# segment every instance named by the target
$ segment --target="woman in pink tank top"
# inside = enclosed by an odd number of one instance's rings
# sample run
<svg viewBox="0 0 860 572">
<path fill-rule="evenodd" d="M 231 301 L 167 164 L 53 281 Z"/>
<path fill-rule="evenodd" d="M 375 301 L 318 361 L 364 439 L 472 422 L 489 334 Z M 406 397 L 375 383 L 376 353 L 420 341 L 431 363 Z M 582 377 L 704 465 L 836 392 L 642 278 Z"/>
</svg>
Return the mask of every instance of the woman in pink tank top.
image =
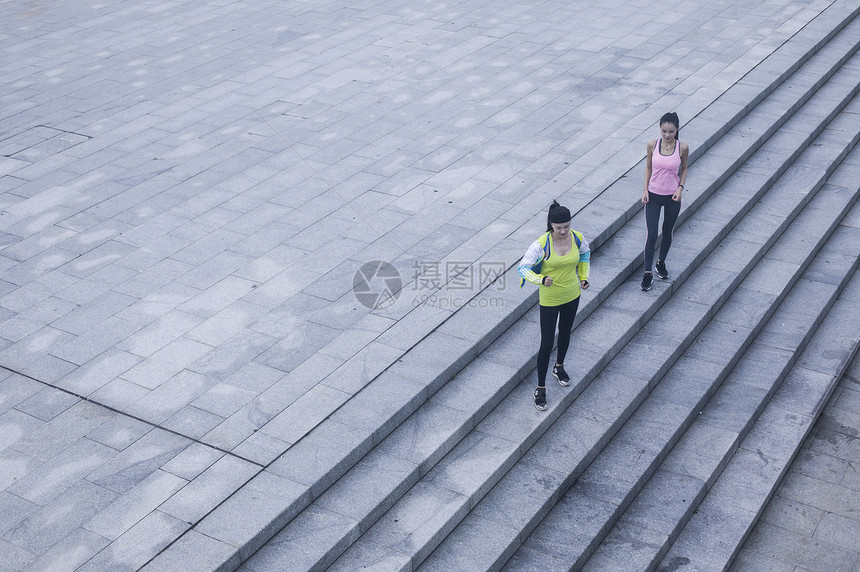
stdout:
<svg viewBox="0 0 860 572">
<path fill-rule="evenodd" d="M 651 290 L 652 283 L 652 268 L 656 245 L 661 209 L 663 214 L 662 236 L 659 257 L 656 262 L 657 275 L 664 280 L 670 277 L 665 263 L 666 257 L 671 246 L 674 226 L 680 212 L 682 193 L 687 174 L 687 165 L 689 153 L 688 145 L 679 141 L 679 118 L 675 112 L 664 114 L 660 120 L 661 139 L 648 143 L 643 196 L 641 200 L 645 207 L 646 226 L 647 230 L 644 257 L 644 273 L 641 285 L 643 291 Z"/>
</svg>

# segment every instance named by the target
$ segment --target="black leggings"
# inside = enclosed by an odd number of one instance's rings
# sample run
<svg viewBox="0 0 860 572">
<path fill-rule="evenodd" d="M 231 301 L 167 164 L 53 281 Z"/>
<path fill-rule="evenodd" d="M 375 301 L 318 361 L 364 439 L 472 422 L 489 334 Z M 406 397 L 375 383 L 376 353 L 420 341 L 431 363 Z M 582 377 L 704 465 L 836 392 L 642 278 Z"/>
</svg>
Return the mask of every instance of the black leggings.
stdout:
<svg viewBox="0 0 860 572">
<path fill-rule="evenodd" d="M 541 341 L 537 359 L 538 379 L 538 386 L 544 386 L 548 369 L 550 355 L 553 347 L 556 323 L 558 325 L 559 335 L 558 340 L 557 363 L 563 364 L 568 348 L 573 324 L 577 311 L 580 297 L 567 303 L 557 306 L 540 306 L 540 319 Z"/>
<path fill-rule="evenodd" d="M 644 255 L 644 271 L 651 271 L 653 264 L 653 259 L 656 247 L 660 210 L 664 208 L 664 216 L 659 260 L 665 261 L 672 242 L 672 236 L 674 227 L 680 212 L 681 202 L 672 201 L 672 195 L 660 195 L 649 192 L 649 202 L 645 204 L 645 214 L 647 231 Z"/>
</svg>

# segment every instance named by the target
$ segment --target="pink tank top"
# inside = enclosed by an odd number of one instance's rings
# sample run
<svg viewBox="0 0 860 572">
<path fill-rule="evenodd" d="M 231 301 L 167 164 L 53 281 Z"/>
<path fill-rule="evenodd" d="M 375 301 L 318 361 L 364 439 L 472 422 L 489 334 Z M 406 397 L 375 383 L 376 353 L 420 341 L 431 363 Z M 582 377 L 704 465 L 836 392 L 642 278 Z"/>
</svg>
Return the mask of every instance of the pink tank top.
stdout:
<svg viewBox="0 0 860 572">
<path fill-rule="evenodd" d="M 680 151 L 680 142 L 676 139 L 673 154 L 667 156 L 660 153 L 661 141 L 659 138 L 656 142 L 651 162 L 652 166 L 652 174 L 649 183 L 648 191 L 652 193 L 662 195 L 672 195 L 676 191 L 679 184 L 679 169 L 681 164 Z"/>
</svg>

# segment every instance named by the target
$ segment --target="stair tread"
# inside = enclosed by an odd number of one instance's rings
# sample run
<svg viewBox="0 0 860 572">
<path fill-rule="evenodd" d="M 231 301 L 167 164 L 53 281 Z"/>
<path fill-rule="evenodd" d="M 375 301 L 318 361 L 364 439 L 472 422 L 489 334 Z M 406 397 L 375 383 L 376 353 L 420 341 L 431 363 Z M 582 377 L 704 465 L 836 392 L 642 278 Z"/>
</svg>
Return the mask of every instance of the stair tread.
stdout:
<svg viewBox="0 0 860 572">
<path fill-rule="evenodd" d="M 773 391 L 783 378 L 783 372 L 792 362 L 795 352 L 804 345 L 803 339 L 795 339 L 794 343 L 776 359 L 770 361 L 780 366 L 778 371 L 765 373 L 752 367 L 757 384 L 769 379 L 765 388 L 747 383 L 749 367 L 732 371 L 710 399 L 685 436 L 620 518 L 618 525 L 629 531 L 629 524 L 658 531 L 666 535 L 666 542 L 659 545 L 640 544 L 635 547 L 640 557 L 650 562 L 677 533 L 677 526 L 689 517 L 689 513 L 698 503 L 689 501 L 690 493 L 685 491 L 686 498 L 669 493 L 665 483 L 691 478 L 702 484 L 696 494 L 701 497 L 727 460 L 726 456 L 733 450 Z M 807 336 L 814 331 L 828 308 L 824 302 L 837 294 L 839 284 L 828 284 L 811 280 L 805 276 L 818 277 L 827 262 L 819 256 L 809 267 L 765 329 L 784 329 L 788 317 L 796 317 L 798 325 L 803 323 L 803 334 Z M 759 363 L 773 357 L 777 351 L 757 341 L 742 359 Z M 594 564 L 599 569 L 619 546 L 610 539 L 608 547 L 600 546 Z M 794 369 L 779 386 L 777 393 L 791 391 L 798 382 L 793 376 L 802 366 L 794 363 Z M 856 266 L 856 257 L 854 261 L 842 260 L 842 282 Z M 668 507 L 675 509 L 675 520 L 665 522 L 662 518 Z M 808 404 L 805 413 L 812 416 L 821 403 Z M 807 346 L 802 355 L 822 355 L 813 347 Z M 791 401 L 797 409 L 804 402 L 802 397 L 796 397 Z M 703 460 L 708 458 L 707 471 L 702 473 Z M 815 372 L 808 372 L 803 377 L 816 377 Z M 827 339 L 818 334 L 813 340 Z M 818 293 L 809 294 L 818 285 Z M 761 417 L 756 423 L 765 423 Z"/>
<path fill-rule="evenodd" d="M 474 520 L 480 517 L 481 512 L 480 507 L 481 506 L 479 503 L 479 508 L 476 510 L 474 515 L 470 515 L 469 518 L 470 520 Z M 607 406 L 605 400 L 601 400 L 601 409 L 605 409 Z M 498 416 L 502 419 L 509 419 L 509 415 L 501 414 Z M 485 497 L 482 503 L 486 502 L 490 502 L 490 496 Z M 498 514 L 509 514 L 503 509 L 500 511 L 502 512 L 496 511 Z M 511 495 L 507 495 L 501 494 L 500 497 L 505 498 L 505 497 L 510 498 Z M 490 513 L 495 511 L 489 509 L 485 512 Z M 377 537 L 385 535 L 380 534 L 376 534 Z M 739 328 L 735 325 L 734 329 L 736 330 Z M 626 384 L 628 388 L 630 384 Z M 439 566 L 444 567 L 444 564 Z M 728 328 L 730 326 L 724 326 Z M 611 364 L 609 369 L 611 370 Z M 642 388 L 644 390 L 646 386 Z M 505 413 L 509 413 L 507 410 Z"/>
<path fill-rule="evenodd" d="M 333 483 L 340 472 L 342 472 L 333 468 L 343 465 L 350 465 L 354 464 L 353 459 L 360 459 L 369 445 L 368 438 L 365 436 L 358 439 L 352 439 L 355 444 L 351 450 L 347 447 L 339 449 L 342 451 L 346 450 L 340 459 L 333 457 L 329 462 L 328 468 L 326 473 L 322 475 L 321 481 L 308 483 L 308 485 L 315 488 L 315 493 L 311 495 L 314 497 Z M 398 409 L 395 415 L 380 428 L 371 428 L 369 424 L 365 429 L 371 431 L 370 441 L 374 444 L 382 440 L 403 421 L 410 418 L 406 413 L 411 413 L 412 405 L 413 401 L 404 395 L 404 401 L 407 405 Z M 283 459 L 273 467 L 273 471 L 284 476 L 306 479 L 306 477 L 300 477 L 294 469 L 290 468 L 291 462 L 298 453 Z M 428 455 L 419 452 L 413 459 L 420 467 L 419 471 L 423 473 L 432 465 L 437 462 L 432 453 Z M 436 376 L 431 379 L 427 375 L 428 379 L 421 380 L 427 384 L 424 389 L 417 388 L 417 395 L 421 395 L 422 391 L 429 394 L 440 384 L 439 381 L 440 377 Z M 428 356 L 434 356 L 440 352 L 444 352 L 445 348 L 456 343 L 457 338 L 453 336 L 445 343 L 441 343 L 436 347 L 429 350 L 424 350 Z M 460 369 L 462 361 L 470 359 L 474 357 L 469 352 L 465 357 L 451 365 L 448 369 L 453 370 Z M 459 438 L 458 429 L 453 429 L 449 435 L 443 441 L 453 440 L 455 443 Z M 351 422 L 351 418 L 346 412 L 337 417 L 345 424 Z M 593 363 L 589 364 L 592 370 L 600 368 L 600 357 L 596 356 Z M 494 404 L 490 403 L 482 406 L 486 409 L 491 408 Z M 354 410 L 361 404 L 357 403 L 351 407 Z M 378 411 L 369 415 L 379 417 Z M 309 440 L 309 447 L 313 442 L 315 440 Z M 383 416 L 387 414 L 386 411 L 382 411 Z M 597 307 L 597 301 L 592 306 Z M 416 427 L 420 427 L 420 424 L 415 424 Z M 369 399 L 368 403 L 374 401 Z M 361 525 L 358 530 L 363 529 Z M 392 370 L 391 375 L 395 375 Z M 415 427 L 411 430 L 415 432 Z M 436 450 L 429 448 L 426 450 Z M 443 444 L 442 449 L 446 448 Z M 406 368 L 403 365 L 401 369 Z M 336 420 L 333 416 L 332 420 Z M 472 350 L 476 352 L 479 350 Z"/>
<path fill-rule="evenodd" d="M 613 504 L 623 504 L 626 500 L 622 497 L 636 491 L 635 483 L 639 473 L 631 468 L 630 459 L 649 458 L 647 447 L 638 449 L 625 442 L 618 459 L 627 459 L 627 464 L 612 457 L 612 441 L 609 447 L 603 450 L 611 452 L 602 461 L 600 456 L 580 478 L 572 490 L 586 489 L 588 495 Z M 741 351 L 749 336 L 736 336 L 743 327 L 735 324 L 721 322 L 722 316 L 728 308 L 724 306 L 708 327 L 703 335 L 698 338 L 703 359 L 718 360 L 720 356 L 714 356 L 712 350 L 718 340 L 722 351 L 727 339 L 738 339 L 736 346 L 725 353 L 732 355 L 736 351 Z M 748 277 L 753 285 L 762 284 L 766 290 L 773 285 L 773 268 L 769 268 L 769 282 L 761 283 L 753 273 Z M 784 275 L 788 277 L 777 283 L 791 284 L 791 277 L 799 268 L 798 264 L 790 265 L 791 273 Z M 686 351 L 687 355 L 696 356 L 699 351 L 695 343 Z M 507 497 L 503 488 L 498 496 L 503 498 Z M 745 312 L 739 312 L 744 320 L 749 317 Z M 577 546 L 576 548 L 585 551 L 587 547 Z M 687 284 L 686 282 L 679 290 L 679 294 Z M 508 514 L 501 510 L 499 514 Z M 760 262 L 756 269 L 762 267 Z M 645 430 L 638 433 L 644 434 Z"/>
<path fill-rule="evenodd" d="M 855 272 L 804 353 L 807 364 L 815 363 L 819 371 L 812 371 L 798 361 L 787 381 L 776 393 L 727 466 L 703 500 L 696 514 L 692 516 L 663 560 L 662 565 L 668 566 L 680 559 L 708 562 L 723 569 L 729 565 L 799 449 L 839 377 L 857 350 L 860 334 L 856 326 L 860 321 L 860 275 Z M 703 535 L 703 526 L 716 520 L 727 509 L 733 512 L 733 525 L 724 529 L 711 529 Z M 818 365 L 815 358 L 821 355 L 820 348 L 842 345 L 839 359 L 828 358 Z M 844 333 L 848 324 L 855 330 L 849 349 Z"/>
</svg>

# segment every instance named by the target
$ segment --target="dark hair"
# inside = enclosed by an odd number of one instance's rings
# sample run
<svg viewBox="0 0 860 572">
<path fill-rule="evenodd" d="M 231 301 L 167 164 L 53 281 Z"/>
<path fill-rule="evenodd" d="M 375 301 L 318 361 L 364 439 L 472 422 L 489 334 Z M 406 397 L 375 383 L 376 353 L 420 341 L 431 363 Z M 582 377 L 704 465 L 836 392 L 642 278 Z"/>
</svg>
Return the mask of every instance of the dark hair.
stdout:
<svg viewBox="0 0 860 572">
<path fill-rule="evenodd" d="M 562 206 L 554 199 L 548 210 L 547 221 L 547 233 L 552 231 L 552 224 L 554 221 L 557 225 L 559 223 L 568 222 L 571 218 L 570 211 L 566 207 Z"/>
<path fill-rule="evenodd" d="M 659 125 L 661 126 L 665 123 L 669 123 L 673 124 L 676 128 L 675 139 L 678 140 L 680 131 L 679 127 L 679 118 L 676 112 L 668 112 L 663 115 L 660 119 Z"/>
</svg>

